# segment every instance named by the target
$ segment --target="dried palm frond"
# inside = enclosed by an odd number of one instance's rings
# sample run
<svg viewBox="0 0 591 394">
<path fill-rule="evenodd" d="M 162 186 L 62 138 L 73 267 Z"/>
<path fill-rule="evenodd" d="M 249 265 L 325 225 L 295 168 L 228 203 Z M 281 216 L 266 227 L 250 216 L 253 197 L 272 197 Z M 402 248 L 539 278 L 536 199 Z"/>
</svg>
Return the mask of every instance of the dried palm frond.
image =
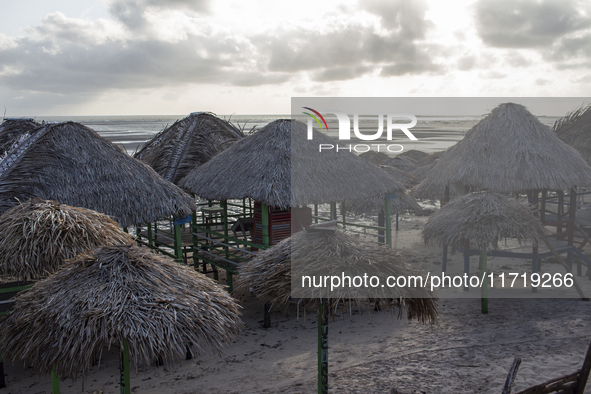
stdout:
<svg viewBox="0 0 591 394">
<path fill-rule="evenodd" d="M 105 348 L 122 345 L 126 340 L 129 344 L 130 359 L 136 366 L 149 364 L 159 357 L 168 366 L 185 358 L 188 344 L 194 354 L 209 352 L 219 355 L 224 345 L 230 342 L 243 326 L 239 316 L 239 306 L 226 290 L 211 279 L 166 257 L 153 254 L 147 249 L 131 246 L 108 246 L 97 249 L 89 255 L 82 255 L 67 263 L 55 274 L 37 283 L 29 290 L 18 294 L 14 308 L 0 324 L 2 332 L 0 346 L 5 359 L 14 362 L 22 360 L 34 367 L 37 372 L 47 374 L 54 370 L 60 378 L 85 376 L 97 355 Z"/>
<path fill-rule="evenodd" d="M 411 172 L 418 167 L 418 162 L 408 157 L 397 155 L 399 156 L 389 159 L 382 164 L 386 166 L 394 167 L 407 172 Z"/>
<path fill-rule="evenodd" d="M 231 147 L 216 156 L 206 163 L 192 170 L 178 185 L 204 199 L 221 200 L 251 198 L 271 206 L 276 206 L 283 209 L 310 204 L 332 202 L 339 202 L 349 199 L 361 198 L 378 193 L 388 193 L 398 188 L 387 174 L 349 151 L 336 149 L 319 151 L 319 144 L 336 145 L 336 141 L 318 131 L 314 131 L 313 140 L 307 140 L 307 127 L 304 123 L 286 119 L 272 122 L 260 130 L 238 141 Z"/>
<path fill-rule="evenodd" d="M 565 142 L 577 150 L 586 161 L 591 165 L 591 106 L 586 107 L 581 107 L 568 114 L 564 117 L 557 120 L 553 126 L 553 130 L 561 140 Z"/>
<path fill-rule="evenodd" d="M 399 154 L 397 157 L 406 157 L 411 159 L 418 163 L 423 159 L 429 156 L 429 154 L 425 152 L 413 149 L 410 150 L 406 151 L 405 151 Z"/>
<path fill-rule="evenodd" d="M 228 121 L 219 118 L 211 113 L 201 112 L 192 114 L 160 132 L 144 145 L 134 156 L 150 166 L 164 178 L 176 184 L 192 169 L 203 164 L 219 153 L 231 146 L 234 142 L 244 137 L 243 132 Z"/>
<path fill-rule="evenodd" d="M 161 177 L 152 169 L 138 160 L 132 158 L 120 148 L 101 137 L 94 131 L 78 123 L 68 122 L 56 124 L 47 124 L 37 128 L 0 163 L 0 213 L 32 197 L 58 201 L 73 206 L 83 207 L 107 214 L 123 226 L 145 223 L 172 216 L 178 217 L 190 214 L 196 208 L 193 199 L 179 188 Z"/>
<path fill-rule="evenodd" d="M 382 277 L 419 275 L 418 271 L 409 266 L 400 255 L 390 248 L 381 247 L 358 238 L 349 236 L 333 228 L 323 229 L 327 224 L 309 226 L 307 230 L 296 233 L 273 247 L 262 252 L 255 258 L 240 267 L 238 279 L 236 281 L 237 291 L 251 292 L 258 298 L 275 306 L 287 305 L 290 301 L 292 279 L 300 280 L 301 275 L 317 276 L 327 274 L 340 275 L 344 272 L 354 275 L 374 275 Z M 437 317 L 437 297 L 427 289 L 419 287 L 400 287 L 395 289 L 371 288 L 360 299 L 358 289 L 344 287 L 329 293 L 327 300 L 327 289 L 304 288 L 305 296 L 300 298 L 300 304 L 305 307 L 313 307 L 322 301 L 333 313 L 340 303 L 349 301 L 377 306 L 383 310 L 391 310 L 398 309 L 398 317 L 402 317 L 404 307 L 408 319 L 417 319 L 422 322 L 435 322 Z"/>
<path fill-rule="evenodd" d="M 506 238 L 516 238 L 520 241 L 542 242 L 544 237 L 544 230 L 538 218 L 533 215 L 528 208 L 512 198 L 493 192 L 475 192 L 453 199 L 431 217 L 425 225 L 422 234 L 425 243 L 436 243 L 442 245 L 449 245 L 455 248 L 463 246 L 463 241 L 467 239 L 481 250 L 486 249 L 490 246 L 497 249 L 499 240 Z"/>
<path fill-rule="evenodd" d="M 133 238 L 128 234 L 122 231 L 118 224 L 107 216 L 88 209 L 72 207 L 55 202 L 38 199 L 32 199 L 7 210 L 0 218 L 0 274 L 16 276 L 20 280 L 43 278 L 54 272 L 63 264 L 64 260 L 73 258 L 80 253 L 87 252 L 100 246 L 127 244 L 133 243 Z"/>
<path fill-rule="evenodd" d="M 562 190 L 577 186 L 591 185 L 591 168 L 576 150 L 558 138 L 549 127 L 543 124 L 523 106 L 515 103 L 506 103 L 498 106 L 487 116 L 466 133 L 465 137 L 445 153 L 433 168 L 422 184 L 418 185 L 413 195 L 418 198 L 439 198 L 441 191 L 445 186 L 460 185 L 471 190 L 490 190 L 502 193 L 518 193 L 530 190 Z"/>
<path fill-rule="evenodd" d="M 388 155 L 382 152 L 378 152 L 373 150 L 369 150 L 369 151 L 363 153 L 359 155 L 359 157 L 369 162 L 378 166 L 382 164 L 389 159 Z"/>
</svg>

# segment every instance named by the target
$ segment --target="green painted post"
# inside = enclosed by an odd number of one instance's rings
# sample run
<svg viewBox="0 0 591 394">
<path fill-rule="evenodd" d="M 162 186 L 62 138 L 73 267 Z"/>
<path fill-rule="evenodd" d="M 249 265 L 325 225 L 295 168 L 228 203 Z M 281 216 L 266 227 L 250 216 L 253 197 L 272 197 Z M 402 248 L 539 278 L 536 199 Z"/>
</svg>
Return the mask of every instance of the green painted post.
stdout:
<svg viewBox="0 0 591 394">
<path fill-rule="evenodd" d="M 131 394 L 130 379 L 130 372 L 129 351 L 129 347 L 127 339 L 125 339 L 122 346 L 120 350 L 120 394 Z"/>
<path fill-rule="evenodd" d="M 261 202 L 262 224 L 263 245 L 268 247 L 270 245 L 269 230 L 269 210 L 267 205 L 262 203 Z"/>
<path fill-rule="evenodd" d="M 321 302 L 318 306 L 318 393 L 328 393 L 328 317 L 324 306 Z"/>
<path fill-rule="evenodd" d="M 220 204 L 222 204 L 223 212 L 223 216 L 224 236 L 225 236 L 224 243 L 228 244 L 228 236 L 229 232 L 228 225 L 228 208 L 227 201 L 224 201 Z M 229 259 L 229 250 L 228 246 L 224 246 L 225 256 L 226 259 Z"/>
<path fill-rule="evenodd" d="M 346 229 L 346 209 L 345 204 L 343 201 L 341 204 L 341 209 L 343 225 L 343 229 Z"/>
<path fill-rule="evenodd" d="M 55 372 L 55 366 L 52 370 L 51 374 L 52 388 L 52 394 L 60 394 L 60 391 L 59 378 Z"/>
<path fill-rule="evenodd" d="M 153 248 L 154 246 L 152 230 L 152 224 L 150 223 L 147 224 L 148 240 L 148 244 L 150 248 Z"/>
<path fill-rule="evenodd" d="M 488 313 L 488 288 L 487 279 L 488 281 L 487 274 L 487 260 L 486 247 L 481 252 L 482 269 L 484 274 L 484 282 L 482 285 L 481 311 L 481 313 L 486 314 Z"/>
<path fill-rule="evenodd" d="M 391 204 L 390 202 L 387 198 L 385 201 L 385 210 L 384 215 L 385 215 L 386 237 L 386 243 L 390 249 L 391 247 L 392 249 L 392 235 L 391 214 Z"/>
<path fill-rule="evenodd" d="M 227 284 L 228 288 L 228 292 L 231 293 L 233 290 L 233 275 L 231 271 L 227 270 L 226 269 Z"/>
<path fill-rule="evenodd" d="M 196 251 L 198 248 L 198 239 L 196 235 L 195 234 L 197 231 L 196 227 L 197 225 L 197 216 L 196 212 L 193 212 L 192 215 L 190 229 L 191 229 L 192 241 L 192 251 L 193 265 L 195 270 L 199 272 L 199 262 L 198 255 Z"/>
<path fill-rule="evenodd" d="M 337 218 L 336 203 L 332 202 L 330 204 L 330 220 L 336 220 Z"/>
<path fill-rule="evenodd" d="M 177 262 L 181 263 L 183 262 L 182 247 L 182 237 L 181 232 L 180 225 L 176 224 L 178 225 L 174 225 L 173 231 L 174 235 L 174 246 L 175 254 Z"/>
</svg>

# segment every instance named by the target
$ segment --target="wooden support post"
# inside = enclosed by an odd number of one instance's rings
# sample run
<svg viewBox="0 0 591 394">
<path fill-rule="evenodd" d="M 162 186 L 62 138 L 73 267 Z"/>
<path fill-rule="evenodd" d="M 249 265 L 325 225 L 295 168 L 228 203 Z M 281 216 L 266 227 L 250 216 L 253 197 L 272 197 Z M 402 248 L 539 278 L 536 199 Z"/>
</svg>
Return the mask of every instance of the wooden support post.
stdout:
<svg viewBox="0 0 591 394">
<path fill-rule="evenodd" d="M 182 248 L 182 236 L 180 226 L 178 223 L 177 225 L 173 225 L 174 243 L 174 249 L 175 259 L 178 263 L 182 263 L 183 261 Z"/>
<path fill-rule="evenodd" d="M 395 228 L 397 232 L 399 229 L 399 213 L 397 210 L 395 214 L 396 218 L 396 223 L 395 221 L 396 225 Z"/>
<path fill-rule="evenodd" d="M 152 224 L 150 223 L 147 224 L 148 238 L 148 246 L 153 249 L 154 245 L 152 230 Z"/>
<path fill-rule="evenodd" d="M 469 277 L 470 271 L 470 257 L 468 253 L 468 252 L 470 245 L 469 240 L 465 239 L 467 240 L 464 240 L 464 250 L 463 254 L 464 266 L 464 274 L 468 275 Z M 462 289 L 465 291 L 468 291 L 470 287 L 466 286 Z"/>
<path fill-rule="evenodd" d="M 198 238 L 195 234 L 197 231 L 196 227 L 197 225 L 197 213 L 193 211 L 192 215 L 190 227 L 191 231 L 192 250 L 193 268 L 197 271 L 199 271 L 199 260 L 197 250 L 199 246 L 198 242 Z M 206 271 L 205 266 L 204 268 L 204 274 Z"/>
<path fill-rule="evenodd" d="M 538 255 L 539 251 L 538 243 L 534 243 L 532 246 L 532 273 L 533 275 L 535 269 L 536 273 L 539 269 L 538 265 L 539 261 Z M 532 206 L 533 204 L 536 209 L 538 209 L 538 191 L 536 190 L 537 191 L 532 191 Z M 532 292 L 535 293 L 537 292 L 537 287 L 532 286 Z M 538 211 L 534 211 L 534 216 L 536 217 L 540 216 Z"/>
<path fill-rule="evenodd" d="M 228 208 L 227 201 L 222 201 L 221 203 L 223 210 L 223 218 L 222 218 L 224 230 L 224 237 L 225 235 L 224 243 L 228 244 L 228 230 L 229 232 L 228 226 L 229 228 L 228 219 Z M 228 246 L 224 246 L 225 258 L 229 260 L 229 250 Z"/>
<path fill-rule="evenodd" d="M 548 240 L 547 238 L 544 238 L 545 242 L 547 246 L 554 256 L 559 262 L 566 270 L 566 271 L 572 275 L 573 283 L 578 293 L 582 300 L 587 301 L 591 300 L 585 296 L 581 288 L 572 272 L 569 267 L 563 260 Z"/>
<path fill-rule="evenodd" d="M 262 225 L 263 245 L 268 247 L 269 245 L 270 247 L 269 228 L 269 209 L 267 205 L 261 202 Z"/>
<path fill-rule="evenodd" d="M 233 289 L 233 274 L 230 270 L 226 270 L 226 274 L 228 290 L 229 293 L 232 293 Z"/>
<path fill-rule="evenodd" d="M 315 220 L 315 224 L 318 224 L 318 204 L 314 204 L 314 216 L 316 217 Z"/>
<path fill-rule="evenodd" d="M 318 304 L 318 394 L 328 393 L 328 316 L 326 309 L 322 302 Z"/>
<path fill-rule="evenodd" d="M 546 209 L 546 204 L 547 194 L 547 190 L 542 190 L 541 200 L 540 211 L 540 218 L 543 224 L 545 222 L 546 218 L 545 219 Z"/>
<path fill-rule="evenodd" d="M 563 212 L 564 196 L 564 192 L 561 190 L 557 192 L 558 196 L 557 217 L 557 221 L 558 221 L 562 220 Z M 556 232 L 558 233 L 562 232 L 562 225 L 558 223 Z"/>
<path fill-rule="evenodd" d="M 391 247 L 392 249 L 392 231 L 391 210 L 391 205 L 390 201 L 386 199 L 385 209 L 384 216 L 386 231 L 386 243 L 390 249 Z"/>
<path fill-rule="evenodd" d="M 269 302 L 268 302 L 264 304 L 264 322 L 263 324 L 264 328 L 268 328 L 271 326 L 271 322 L 270 307 L 271 306 Z"/>
<path fill-rule="evenodd" d="M 341 204 L 341 210 L 343 225 L 343 230 L 346 229 L 346 209 L 345 204 L 343 201 Z"/>
<path fill-rule="evenodd" d="M 590 344 L 580 372 L 573 392 L 575 394 L 584 394 L 585 388 L 589 375 L 591 371 L 591 344 Z"/>
<path fill-rule="evenodd" d="M 488 313 L 488 285 L 487 280 L 488 282 L 487 271 L 487 255 L 486 248 L 483 248 L 481 252 L 481 258 L 482 270 L 484 274 L 484 280 L 482 285 L 481 304 L 481 313 L 486 314 Z"/>
<path fill-rule="evenodd" d="M 5 376 L 4 369 L 3 357 L 1 351 L 0 353 L 0 388 L 5 388 L 6 386 Z"/>
<path fill-rule="evenodd" d="M 385 215 L 383 211 L 378 212 L 378 227 L 386 228 L 385 227 Z M 385 231 L 383 230 L 378 230 L 378 243 L 381 244 L 385 244 Z"/>
<path fill-rule="evenodd" d="M 570 221 L 568 225 L 568 238 L 567 238 L 569 246 L 574 246 L 574 240 L 575 224 L 577 201 L 577 193 L 576 188 L 570 188 L 569 209 L 569 213 L 568 211 Z M 573 252 L 572 250 L 568 252 L 567 259 L 568 263 L 572 270 L 573 258 Z M 578 265 L 578 276 L 581 276 L 581 267 L 579 262 Z"/>
<path fill-rule="evenodd" d="M 337 215 L 336 204 L 335 202 L 331 202 L 330 205 L 330 220 L 337 220 Z"/>
<path fill-rule="evenodd" d="M 125 339 L 122 344 L 120 350 L 120 394 L 131 394 L 130 379 L 130 372 L 129 351 L 129 347 L 127 339 Z"/>
<path fill-rule="evenodd" d="M 60 389 L 59 378 L 55 372 L 55 368 L 53 368 L 51 374 L 52 390 L 52 394 L 60 394 Z"/>
</svg>

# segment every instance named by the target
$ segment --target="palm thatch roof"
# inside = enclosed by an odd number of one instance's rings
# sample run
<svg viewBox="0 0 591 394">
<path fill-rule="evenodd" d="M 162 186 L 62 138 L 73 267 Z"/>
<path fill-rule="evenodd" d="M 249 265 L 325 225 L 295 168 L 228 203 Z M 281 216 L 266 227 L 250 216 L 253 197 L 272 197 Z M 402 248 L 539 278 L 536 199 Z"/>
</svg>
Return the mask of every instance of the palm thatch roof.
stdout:
<svg viewBox="0 0 591 394">
<path fill-rule="evenodd" d="M 385 165 L 380 166 L 380 168 L 397 181 L 403 184 L 406 189 L 410 189 L 422 181 L 414 175 L 406 171 L 402 170 L 398 168 Z"/>
<path fill-rule="evenodd" d="M 400 169 L 404 171 L 411 172 L 418 167 L 417 162 L 413 159 L 406 157 L 398 155 L 397 157 L 391 158 L 383 163 L 383 165 L 393 167 Z"/>
<path fill-rule="evenodd" d="M 565 142 L 577 150 L 586 161 L 591 165 L 591 106 L 578 108 L 566 116 L 557 120 L 553 126 L 553 130 L 561 140 Z"/>
<path fill-rule="evenodd" d="M 11 208 L 0 217 L 0 274 L 17 276 L 18 280 L 31 278 L 36 279 L 45 277 L 54 272 L 63 264 L 65 259 L 72 259 L 77 255 L 101 246 L 111 245 L 134 244 L 133 237 L 122 231 L 118 224 L 107 216 L 88 209 L 73 207 L 61 204 L 55 201 L 48 201 L 35 198 Z"/>
<path fill-rule="evenodd" d="M 4 154 L 12 148 L 13 144 L 19 143 L 19 139 L 23 139 L 30 134 L 38 127 L 42 125 L 32 119 L 22 118 L 24 119 L 14 118 L 6 119 L 0 125 L 0 153 Z"/>
<path fill-rule="evenodd" d="M 327 150 L 319 151 L 319 144 L 329 144 L 336 146 L 337 142 L 317 131 L 314 132 L 313 140 L 307 140 L 307 126 L 303 123 L 287 119 L 272 122 L 260 130 L 235 143 L 232 147 L 221 153 L 203 165 L 192 170 L 178 185 L 204 199 L 221 200 L 251 198 L 269 205 L 284 208 L 316 203 L 339 202 L 348 199 L 358 199 L 378 193 L 387 193 L 395 191 L 398 187 L 387 174 L 347 150 Z"/>
<path fill-rule="evenodd" d="M 244 137 L 243 132 L 229 122 L 219 118 L 214 113 L 196 112 L 181 120 L 177 121 L 171 126 L 166 128 L 151 139 L 133 156 L 150 166 L 165 179 L 177 184 L 193 168 L 201 165 L 229 147 L 236 141 Z"/>
<path fill-rule="evenodd" d="M 56 124 L 47 124 L 34 130 L 29 136 L 13 146 L 0 163 L 0 214 L 21 201 L 34 197 L 51 200 L 74 206 L 83 207 L 107 214 L 123 226 L 152 222 L 170 216 L 186 216 L 194 210 L 194 201 L 189 195 L 173 184 L 163 179 L 152 169 L 138 160 L 132 158 L 120 148 L 101 137 L 94 131 L 78 123 L 68 122 Z"/>
<path fill-rule="evenodd" d="M 359 157 L 369 162 L 378 166 L 380 165 L 389 159 L 389 156 L 382 152 L 378 152 L 373 150 L 369 150 L 369 151 L 363 153 L 359 155 Z"/>
<path fill-rule="evenodd" d="M 419 166 L 422 166 L 430 164 L 441 158 L 441 156 L 447 151 L 446 150 L 442 151 L 435 152 L 426 156 L 419 160 Z"/>
<path fill-rule="evenodd" d="M 185 358 L 187 344 L 195 354 L 210 351 L 220 355 L 224 345 L 230 342 L 243 326 L 236 301 L 217 283 L 192 269 L 181 265 L 166 257 L 150 253 L 147 249 L 131 246 L 109 246 L 96 249 L 92 254 L 82 255 L 66 264 L 55 274 L 35 284 L 33 288 L 17 295 L 14 309 L 0 325 L 2 333 L 0 346 L 5 359 L 14 362 L 22 360 L 34 367 L 37 372 L 48 374 L 54 368 L 57 376 L 75 378 L 88 372 L 95 356 L 100 356 L 103 349 L 121 345 L 128 340 L 131 361 L 137 366 L 149 364 L 159 357 L 169 366 Z"/>
<path fill-rule="evenodd" d="M 399 154 L 397 157 L 406 157 L 411 159 L 417 162 L 419 162 L 423 159 L 429 156 L 429 154 L 425 152 L 413 149 L 410 150 L 406 151 L 405 151 Z"/>
<path fill-rule="evenodd" d="M 394 181 L 397 188 L 391 192 L 395 197 L 389 200 L 391 205 L 392 212 L 403 212 L 409 210 L 413 210 L 416 212 L 422 212 L 422 208 L 418 204 L 416 200 L 406 192 L 407 186 L 401 182 L 404 180 L 416 179 L 411 175 L 393 167 L 380 166 Z M 385 194 L 377 193 L 370 196 L 355 200 L 346 200 L 343 205 L 346 211 L 354 215 L 375 215 L 384 211 L 385 203 Z"/>
<path fill-rule="evenodd" d="M 417 184 L 421 182 L 421 181 L 425 179 L 429 172 L 434 166 L 437 162 L 432 162 L 431 164 L 423 165 L 418 167 L 410 173 L 418 180 Z M 414 185 L 410 187 L 413 187 L 417 185 Z"/>
<path fill-rule="evenodd" d="M 262 252 L 256 257 L 240 267 L 236 285 L 238 291 L 251 292 L 258 298 L 275 306 L 287 305 L 291 298 L 292 276 L 299 281 L 301 274 L 314 276 L 327 274 L 340 275 L 344 272 L 354 275 L 377 275 L 384 278 L 390 275 L 419 275 L 418 271 L 409 266 L 393 249 L 378 246 L 356 237 L 349 236 L 335 229 L 335 222 L 313 225 L 304 231 L 296 233 L 273 247 Z M 332 313 L 340 302 L 355 299 L 362 302 L 372 299 L 372 305 L 379 304 L 385 310 L 391 307 L 405 308 L 408 319 L 415 318 L 423 322 L 435 322 L 437 315 L 437 299 L 430 290 L 419 287 L 402 287 L 386 291 L 381 287 L 373 288 L 369 298 L 365 293 L 363 299 L 359 300 L 359 293 L 353 288 L 342 287 L 331 292 L 327 289 L 312 288 L 303 289 L 307 297 L 301 297 L 300 303 L 305 307 L 313 306 L 322 301 L 329 304 Z M 403 309 L 399 309 L 397 314 L 401 317 Z M 294 265 L 292 270 L 292 262 L 298 262 Z"/>
<path fill-rule="evenodd" d="M 577 151 L 562 141 L 523 106 L 515 103 L 506 103 L 498 106 L 486 117 L 468 131 L 464 138 L 446 152 L 437 163 L 422 184 L 417 187 L 415 196 L 429 194 L 423 191 L 439 191 L 446 185 L 461 185 L 472 190 L 490 190 L 502 193 L 517 193 L 529 190 L 562 190 L 577 186 L 591 185 L 591 169 Z M 430 198 L 438 198 L 432 194 Z"/>
<path fill-rule="evenodd" d="M 436 243 L 442 245 L 449 245 L 455 248 L 462 246 L 464 239 L 468 239 L 480 249 L 491 247 L 498 248 L 498 242 L 504 238 L 516 238 L 521 241 L 543 242 L 544 230 L 540 222 L 530 211 L 527 207 L 521 204 L 516 200 L 501 194 L 493 192 L 475 192 L 456 198 L 448 203 L 429 219 L 425 225 L 422 234 L 425 243 Z"/>
</svg>

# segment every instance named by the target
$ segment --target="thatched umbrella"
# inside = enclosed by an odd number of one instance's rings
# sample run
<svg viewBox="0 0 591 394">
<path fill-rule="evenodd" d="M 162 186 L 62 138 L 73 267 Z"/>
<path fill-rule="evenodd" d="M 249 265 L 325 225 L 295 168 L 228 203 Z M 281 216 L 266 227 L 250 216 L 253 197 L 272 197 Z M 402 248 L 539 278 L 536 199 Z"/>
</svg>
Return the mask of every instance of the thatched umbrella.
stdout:
<svg viewBox="0 0 591 394">
<path fill-rule="evenodd" d="M 195 167 L 201 165 L 229 147 L 236 141 L 244 137 L 243 132 L 229 122 L 219 118 L 214 113 L 196 112 L 166 128 L 151 139 L 133 156 L 150 166 L 164 178 L 176 184 Z"/>
<path fill-rule="evenodd" d="M 13 361 L 23 360 L 34 367 L 38 373 L 56 372 L 57 376 L 75 378 L 88 372 L 95 357 L 105 348 L 120 346 L 124 361 L 132 360 L 136 365 L 148 364 L 158 357 L 168 366 L 185 358 L 188 343 L 192 345 L 195 353 L 210 351 L 220 355 L 224 344 L 230 343 L 243 326 L 236 301 L 220 286 L 205 276 L 164 256 L 153 254 L 147 249 L 133 246 L 107 246 L 95 250 L 92 254 L 82 255 L 64 265 L 57 273 L 35 284 L 32 289 L 18 295 L 14 309 L 1 324 L 1 349 L 5 357 Z M 123 362 L 122 382 L 129 393 L 129 363 Z"/>
<path fill-rule="evenodd" d="M 553 126 L 553 130 L 561 140 L 565 142 L 577 150 L 586 161 L 591 165 L 591 106 L 585 107 L 581 107 L 575 110 L 564 117 L 557 120 Z"/>
<path fill-rule="evenodd" d="M 300 303 L 304 308 L 312 306 L 317 308 L 319 329 L 319 389 L 327 388 L 327 377 L 328 362 L 327 355 L 328 315 L 334 316 L 336 308 L 345 301 L 357 300 L 359 302 L 371 301 L 371 306 L 393 311 L 398 307 L 398 317 L 402 318 L 405 307 L 407 319 L 417 319 L 421 322 L 435 322 L 437 317 L 437 299 L 428 289 L 421 287 L 399 287 L 386 290 L 378 286 L 361 291 L 357 288 L 344 286 L 332 291 L 326 288 L 304 287 L 299 284 L 303 275 L 315 277 L 321 275 L 354 276 L 366 274 L 370 277 L 374 275 L 380 278 L 419 275 L 417 271 L 407 265 L 403 258 L 391 249 L 377 246 L 361 239 L 349 236 L 337 230 L 335 221 L 318 225 L 313 225 L 304 231 L 299 232 L 270 249 L 263 251 L 253 259 L 241 266 L 237 284 L 239 290 L 252 292 L 256 297 L 277 307 L 288 304 L 291 298 L 293 283 L 298 284 Z"/>
<path fill-rule="evenodd" d="M 422 181 L 414 175 L 408 172 L 398 168 L 385 165 L 380 166 L 380 168 L 397 181 L 403 184 L 405 188 L 410 189 Z"/>
<path fill-rule="evenodd" d="M 397 157 L 391 158 L 383 163 L 384 165 L 397 168 L 405 171 L 410 172 L 417 168 L 418 164 L 414 159 L 399 155 Z"/>
<path fill-rule="evenodd" d="M 498 248 L 498 242 L 504 238 L 517 238 L 519 242 L 524 241 L 541 242 L 545 236 L 543 227 L 538 219 L 532 215 L 529 209 L 517 201 L 506 196 L 492 192 L 475 192 L 456 198 L 447 204 L 427 221 L 423 229 L 422 234 L 425 243 L 437 243 L 441 245 L 450 245 L 454 248 L 462 247 L 465 240 L 474 243 L 481 252 L 482 266 L 485 274 L 487 270 L 487 256 L 486 252 L 489 247 Z M 487 287 L 485 282 L 483 286 L 482 307 L 482 313 L 488 313 Z"/>
<path fill-rule="evenodd" d="M 591 169 L 577 151 L 559 139 L 548 126 L 544 125 L 522 105 L 511 103 L 506 103 L 498 106 L 487 116 L 466 133 L 465 137 L 443 155 L 423 182 L 417 186 L 415 197 L 427 196 L 433 198 L 440 198 L 440 191 L 447 186 L 458 185 L 475 190 L 490 190 L 502 193 L 517 193 L 533 190 L 564 190 L 579 185 L 591 185 Z"/>
<path fill-rule="evenodd" d="M 378 152 L 373 150 L 369 150 L 369 151 L 363 153 L 359 155 L 359 157 L 369 162 L 378 166 L 382 164 L 389 159 L 389 156 L 382 152 Z"/>
<path fill-rule="evenodd" d="M 307 140 L 307 125 L 298 121 L 283 119 L 272 122 L 258 131 L 241 140 L 203 165 L 192 170 L 178 185 L 205 199 L 220 200 L 251 198 L 271 206 L 276 206 L 285 209 L 292 207 L 361 198 L 377 193 L 392 193 L 397 187 L 388 176 L 374 165 L 345 150 L 325 150 L 319 153 L 319 144 L 337 144 L 334 140 L 315 130 L 313 140 Z"/>
<path fill-rule="evenodd" d="M 19 143 L 19 139 L 22 139 L 29 135 L 32 131 L 41 125 L 32 119 L 24 118 L 11 118 L 9 119 L 5 119 L 0 126 L 0 153 L 3 154 L 11 149 L 13 144 Z"/>
<path fill-rule="evenodd" d="M 429 156 L 429 154 L 425 152 L 413 149 L 410 150 L 406 151 L 405 151 L 399 154 L 397 157 L 406 157 L 416 161 L 417 163 Z"/>
<path fill-rule="evenodd" d="M 101 137 L 94 131 L 78 123 L 68 122 L 56 124 L 46 124 L 36 129 L 26 138 L 19 143 L 15 144 L 0 163 L 0 214 L 19 202 L 34 197 L 59 201 L 65 204 L 87 208 L 110 215 L 123 226 L 152 222 L 170 216 L 186 216 L 195 209 L 194 201 L 189 195 L 173 184 L 163 179 L 152 169 L 138 160 L 132 158 L 119 147 Z"/>
<path fill-rule="evenodd" d="M 379 215 L 379 227 L 384 225 L 380 222 L 385 218 L 383 217 L 386 207 L 386 201 L 389 202 L 391 211 L 396 213 L 396 230 L 398 230 L 398 219 L 400 213 L 410 209 L 420 213 L 422 209 L 415 199 L 406 192 L 407 187 L 402 181 L 413 182 L 415 178 L 411 175 L 394 167 L 380 166 L 391 178 L 395 180 L 397 188 L 390 195 L 384 196 L 383 194 L 377 193 L 362 199 L 352 200 L 347 200 L 342 204 L 342 209 L 355 215 Z"/>
<path fill-rule="evenodd" d="M 422 166 L 430 164 L 441 158 L 441 156 L 447 151 L 443 150 L 445 151 L 441 151 L 435 152 L 426 156 L 419 160 L 419 166 Z"/>
<path fill-rule="evenodd" d="M 0 218 L 0 274 L 16 276 L 19 280 L 30 278 L 36 279 L 44 277 L 56 271 L 65 260 L 74 258 L 78 254 L 89 251 L 101 246 L 128 244 L 133 243 L 133 237 L 123 231 L 118 224 L 107 216 L 88 209 L 68 206 L 55 201 L 49 201 L 38 199 L 32 199 L 7 210 Z"/>
</svg>

